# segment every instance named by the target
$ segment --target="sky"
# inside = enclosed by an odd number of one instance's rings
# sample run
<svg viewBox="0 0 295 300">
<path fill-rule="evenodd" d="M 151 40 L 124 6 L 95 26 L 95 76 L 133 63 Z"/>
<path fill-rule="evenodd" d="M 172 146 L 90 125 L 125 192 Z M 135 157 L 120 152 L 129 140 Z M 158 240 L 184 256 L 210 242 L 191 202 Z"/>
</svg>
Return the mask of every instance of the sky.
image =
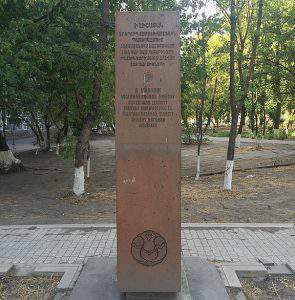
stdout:
<svg viewBox="0 0 295 300">
<path fill-rule="evenodd" d="M 200 16 L 204 12 L 207 17 L 212 15 L 216 13 L 217 12 L 217 8 L 214 1 L 212 0 L 207 0 L 206 3 L 206 4 L 200 11 Z M 178 3 L 181 0 L 177 0 Z M 188 13 L 190 13 L 189 10 Z"/>
</svg>

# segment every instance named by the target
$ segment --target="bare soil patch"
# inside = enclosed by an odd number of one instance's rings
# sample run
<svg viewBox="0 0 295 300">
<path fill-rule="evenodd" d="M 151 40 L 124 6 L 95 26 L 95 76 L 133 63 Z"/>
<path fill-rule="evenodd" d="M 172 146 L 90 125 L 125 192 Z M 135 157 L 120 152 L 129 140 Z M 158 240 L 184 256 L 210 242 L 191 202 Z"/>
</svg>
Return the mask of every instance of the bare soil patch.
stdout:
<svg viewBox="0 0 295 300">
<path fill-rule="evenodd" d="M 258 279 L 253 278 L 241 279 L 242 291 L 248 300 L 268 300 L 266 299 L 290 300 L 295 299 L 295 275 L 282 275 L 280 276 L 270 276 L 263 279 Z M 231 300 L 236 300 L 238 295 L 241 291 L 241 289 L 235 288 L 228 288 L 227 290 Z"/>
<path fill-rule="evenodd" d="M 115 222 L 115 146 L 113 137 L 101 137 L 92 141 L 92 162 L 91 177 L 86 184 L 87 193 L 78 199 L 72 194 L 73 172 L 73 162 L 56 156 L 54 152 L 40 153 L 36 156 L 34 151 L 24 152 L 19 155 L 27 170 L 12 174 L 0 175 L 0 224 L 86 223 Z M 229 192 L 223 190 L 223 174 L 202 177 L 198 182 L 194 182 L 195 162 L 195 146 L 184 146 L 182 150 L 182 222 L 293 222 L 295 217 L 295 166 L 239 171 L 234 173 L 233 191 Z M 237 152 L 236 168 L 240 168 L 271 163 L 275 161 L 294 161 L 295 149 L 288 145 L 267 146 L 266 150 L 257 151 L 252 149 L 252 145 L 246 145 Z M 203 173 L 219 171 L 224 169 L 226 148 L 226 143 L 217 142 L 204 145 L 202 152 L 202 169 Z"/>
<path fill-rule="evenodd" d="M 239 171 L 234 174 L 233 187 L 233 191 L 226 191 L 222 189 L 223 175 L 217 175 L 206 177 L 202 177 L 197 183 L 191 178 L 184 178 L 182 182 L 182 222 L 189 222 L 264 222 L 268 223 L 277 222 L 293 222 L 295 217 L 295 205 L 293 199 L 295 199 L 295 185 L 294 181 L 295 175 L 295 167 L 292 166 L 268 169 L 250 170 L 243 172 Z"/>
<path fill-rule="evenodd" d="M 60 276 L 30 276 L 26 277 L 6 276 L 0 276 L 0 300 L 41 300 L 52 300 L 54 297 L 54 293 L 55 289 L 59 282 L 61 278 Z"/>
</svg>

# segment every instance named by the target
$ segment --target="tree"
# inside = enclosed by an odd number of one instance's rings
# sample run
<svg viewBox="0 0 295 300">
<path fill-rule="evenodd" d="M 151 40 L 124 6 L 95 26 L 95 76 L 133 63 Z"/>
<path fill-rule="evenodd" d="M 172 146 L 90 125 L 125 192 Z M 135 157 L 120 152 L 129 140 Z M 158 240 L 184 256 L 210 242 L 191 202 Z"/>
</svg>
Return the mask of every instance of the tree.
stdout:
<svg viewBox="0 0 295 300">
<path fill-rule="evenodd" d="M 217 83 L 217 78 L 213 79 L 208 76 L 212 76 L 212 70 L 209 71 L 208 62 L 208 43 L 210 39 L 220 28 L 220 20 L 214 16 L 206 17 L 204 13 L 202 16 L 203 18 L 199 23 L 200 39 L 199 41 L 200 45 L 201 67 L 201 89 L 200 100 L 196 115 L 197 133 L 197 166 L 195 179 L 198 180 L 200 176 L 201 170 L 200 166 L 201 164 L 201 147 L 203 142 L 203 138 L 211 122 L 213 112 L 216 93 Z M 215 81 L 210 103 L 206 103 L 207 98 L 208 90 L 208 81 Z M 204 127 L 204 116 L 206 109 L 205 104 L 207 104 L 207 122 Z M 202 1 L 202 5 L 205 5 Z"/>
<path fill-rule="evenodd" d="M 230 0 L 230 65 L 229 74 L 230 78 L 229 89 L 230 93 L 229 97 L 229 101 L 231 112 L 231 121 L 229 139 L 228 144 L 227 155 L 226 168 L 224 180 L 224 189 L 231 190 L 232 186 L 232 176 L 234 163 L 235 145 L 236 134 L 238 119 L 238 107 L 236 99 L 235 90 L 235 55 L 236 33 L 236 5 L 235 0 Z"/>
<path fill-rule="evenodd" d="M 294 110 L 294 101 L 292 105 L 292 99 L 294 99 L 295 81 L 295 76 L 294 67 L 295 63 L 294 56 L 294 29 L 293 22 L 291 17 L 294 13 L 294 5 L 293 1 L 288 0 L 281 2 L 273 0 L 265 2 L 265 14 L 264 21 L 262 25 L 261 46 L 258 50 L 258 57 L 260 65 L 260 74 L 265 78 L 264 85 L 264 90 L 266 99 L 265 103 L 266 113 L 272 121 L 275 133 L 277 133 L 283 120 L 282 116 L 286 109 L 290 111 L 290 117 L 292 114 L 292 106 Z"/>
<path fill-rule="evenodd" d="M 91 128 L 102 122 L 107 123 L 115 132 L 114 115 L 114 16 L 116 10 L 181 10 L 181 95 L 182 121 L 189 140 L 197 140 L 197 159 L 200 163 L 201 147 L 204 134 L 211 123 L 217 127 L 222 123 L 232 123 L 228 149 L 227 166 L 233 166 L 234 154 L 235 137 L 236 123 L 240 113 L 241 117 L 238 135 L 242 132 L 243 127 L 248 121 L 253 132 L 260 134 L 260 126 L 264 135 L 273 126 L 276 132 L 284 122 L 290 126 L 294 113 L 295 76 L 294 71 L 294 31 L 292 17 L 294 10 L 293 1 L 261 0 L 237 0 L 233 3 L 226 0 L 214 0 L 221 13 L 207 14 L 207 4 L 201 0 L 120 0 L 116 1 L 94 0 L 37 0 L 1 1 L 0 9 L 0 110 L 11 119 L 27 123 L 34 133 L 41 148 L 48 150 L 52 145 L 52 129 L 56 130 L 55 139 L 57 151 L 69 132 L 75 136 L 70 139 L 75 141 L 75 177 L 73 189 L 78 196 L 84 192 L 84 165 L 88 165 L 87 177 L 90 169 L 90 138 Z M 229 173 L 225 182 L 232 177 L 232 167 L 227 167 Z M 290 117 L 289 123 L 283 116 L 287 110 Z M 200 173 L 200 166 L 196 171 L 197 179 Z M 189 124 L 196 118 L 196 125 Z M 2 136 L 2 145 L 6 144 Z M 2 134 L 5 139 L 5 129 Z"/>
<path fill-rule="evenodd" d="M 262 22 L 263 0 L 258 0 L 257 7 L 257 16 L 256 27 L 254 30 L 252 41 L 249 47 L 250 56 L 248 66 L 247 68 L 244 63 L 245 49 L 247 45 L 247 39 L 249 32 L 251 28 L 250 24 L 253 17 L 253 8 L 252 3 L 248 2 L 246 15 L 247 15 L 245 22 L 245 33 L 243 34 L 242 16 L 243 8 L 242 6 L 237 19 L 238 29 L 238 40 L 237 44 L 238 56 L 238 68 L 241 91 L 240 108 L 241 106 L 241 118 L 237 134 L 236 146 L 240 147 L 241 136 L 243 128 L 245 124 L 246 110 L 246 101 L 248 97 L 249 88 L 253 75 L 258 45 L 259 44 L 261 23 Z M 242 71 L 246 68 L 247 72 Z"/>
<path fill-rule="evenodd" d="M 94 75 L 92 87 L 92 93 L 89 108 L 82 120 L 82 126 L 79 134 L 77 140 L 75 154 L 75 177 L 73 190 L 76 195 L 82 195 L 84 192 L 84 164 L 85 154 L 89 146 L 89 142 L 92 126 L 96 118 L 97 113 L 99 112 L 99 108 L 102 84 L 103 67 L 103 63 L 106 58 L 106 53 L 108 45 L 108 30 L 110 25 L 109 22 L 109 4 L 108 0 L 103 0 L 101 11 L 101 19 L 99 31 L 99 37 L 100 41 L 98 49 L 99 55 L 97 68 L 94 71 Z M 83 96 L 77 90 L 76 95 L 77 102 L 80 102 L 85 100 Z"/>
<path fill-rule="evenodd" d="M 9 148 L 6 141 L 5 132 L 5 126 L 6 125 L 2 124 L 3 131 L 0 131 L 0 173 L 5 173 L 10 171 L 14 169 L 18 169 L 21 164 L 21 161 L 14 156 L 12 152 Z"/>
<path fill-rule="evenodd" d="M 201 148 L 203 141 L 203 137 L 211 122 L 215 101 L 217 80 L 213 78 L 212 74 L 215 67 L 209 64 L 210 54 L 210 50 L 209 45 L 211 37 L 220 29 L 220 19 L 216 16 L 206 16 L 206 13 L 204 12 L 205 2 L 198 0 L 191 0 L 181 2 L 181 7 L 186 11 L 191 11 L 187 19 L 185 31 L 193 36 L 183 39 L 182 56 L 182 108 L 186 108 L 183 112 L 183 122 L 188 132 L 191 133 L 190 127 L 186 118 L 191 117 L 195 117 L 195 130 L 197 145 L 197 164 L 195 180 L 198 180 L 200 176 L 201 158 Z M 211 101 L 208 102 L 210 91 L 212 95 Z M 204 125 L 205 115 L 207 117 L 207 121 Z M 187 112 L 191 114 L 188 117 Z M 209 84 L 214 82 L 215 84 Z"/>
</svg>

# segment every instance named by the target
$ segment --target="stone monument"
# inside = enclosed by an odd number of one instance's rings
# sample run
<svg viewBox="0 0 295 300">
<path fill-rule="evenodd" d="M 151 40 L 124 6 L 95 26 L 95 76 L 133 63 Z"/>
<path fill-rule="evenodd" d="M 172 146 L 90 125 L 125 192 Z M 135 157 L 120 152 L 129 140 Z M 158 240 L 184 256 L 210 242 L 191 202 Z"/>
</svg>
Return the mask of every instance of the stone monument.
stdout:
<svg viewBox="0 0 295 300">
<path fill-rule="evenodd" d="M 113 257 L 93 257 L 86 262 L 71 294 L 70 300 L 121 300 L 132 299 L 149 300 L 153 299 L 186 300 L 229 300 L 224 286 L 214 265 L 203 259 L 194 257 L 184 258 L 181 269 L 181 229 L 180 206 L 180 147 L 181 143 L 180 108 L 179 48 L 180 44 L 179 17 L 178 12 L 119 12 L 116 16 L 116 179 L 117 201 L 117 259 Z"/>
<path fill-rule="evenodd" d="M 180 211 L 180 158 L 181 134 L 179 49 L 180 45 L 179 12 L 119 12 L 116 16 L 116 183 L 117 205 L 117 271 L 119 290 L 123 292 L 176 292 L 180 290 L 181 276 L 181 241 L 180 232 L 181 228 Z"/>
</svg>

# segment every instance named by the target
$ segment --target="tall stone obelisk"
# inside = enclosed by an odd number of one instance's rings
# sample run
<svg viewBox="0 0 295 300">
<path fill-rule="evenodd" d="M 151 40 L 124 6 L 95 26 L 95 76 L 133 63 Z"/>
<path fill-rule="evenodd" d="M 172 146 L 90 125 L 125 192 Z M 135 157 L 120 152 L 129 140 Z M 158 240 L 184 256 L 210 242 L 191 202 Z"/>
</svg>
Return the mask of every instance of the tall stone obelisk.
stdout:
<svg viewBox="0 0 295 300">
<path fill-rule="evenodd" d="M 178 12 L 168 12 L 121 12 L 116 14 L 116 167 L 118 256 L 117 271 L 119 287 L 121 292 L 175 292 L 180 290 L 181 274 L 181 236 L 180 197 L 180 149 L 181 145 L 180 106 L 180 86 L 179 55 L 180 40 L 179 17 Z"/>
</svg>

